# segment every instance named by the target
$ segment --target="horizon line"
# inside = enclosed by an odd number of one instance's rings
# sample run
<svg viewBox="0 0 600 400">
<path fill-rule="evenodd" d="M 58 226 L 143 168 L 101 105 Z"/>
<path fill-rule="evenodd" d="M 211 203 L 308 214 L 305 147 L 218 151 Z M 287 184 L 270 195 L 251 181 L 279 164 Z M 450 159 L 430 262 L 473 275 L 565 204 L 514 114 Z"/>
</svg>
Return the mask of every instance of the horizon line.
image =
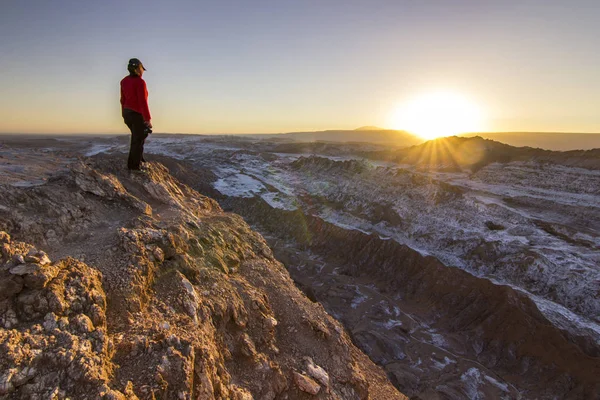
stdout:
<svg viewBox="0 0 600 400">
<path fill-rule="evenodd" d="M 377 132 L 388 131 L 403 132 L 419 137 L 419 135 L 400 129 L 394 129 L 383 128 L 379 129 L 366 130 L 354 129 L 329 129 L 314 131 L 295 131 L 271 133 L 244 132 L 240 133 L 229 133 L 225 132 L 219 133 L 200 133 L 178 132 L 155 132 L 152 134 L 177 135 L 201 135 L 212 136 L 235 135 L 282 135 L 300 133 L 340 132 Z M 485 134 L 514 134 L 518 133 L 525 134 L 576 134 L 595 135 L 600 134 L 600 132 L 555 131 L 476 131 L 472 132 L 461 132 L 450 136 Z M 50 135 L 63 136 L 90 135 L 130 135 L 130 132 L 74 132 L 70 133 L 44 132 L 0 132 L 0 135 L 29 135 L 52 136 Z"/>
</svg>

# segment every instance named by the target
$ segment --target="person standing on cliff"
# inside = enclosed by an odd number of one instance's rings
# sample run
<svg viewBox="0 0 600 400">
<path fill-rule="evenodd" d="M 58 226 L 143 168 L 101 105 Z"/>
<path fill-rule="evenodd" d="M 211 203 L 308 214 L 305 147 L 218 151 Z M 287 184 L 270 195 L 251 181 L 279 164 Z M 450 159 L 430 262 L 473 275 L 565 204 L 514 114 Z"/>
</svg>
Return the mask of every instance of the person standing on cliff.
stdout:
<svg viewBox="0 0 600 400">
<path fill-rule="evenodd" d="M 127 166 L 130 171 L 141 171 L 141 164 L 145 161 L 143 155 L 143 150 L 145 139 L 152 130 L 151 117 L 148 105 L 148 92 L 146 84 L 142 78 L 145 68 L 140 60 L 136 58 L 130 59 L 127 68 L 130 74 L 120 81 L 121 95 L 120 99 L 122 110 L 122 115 L 125 123 L 131 131 L 131 140 Z"/>
</svg>

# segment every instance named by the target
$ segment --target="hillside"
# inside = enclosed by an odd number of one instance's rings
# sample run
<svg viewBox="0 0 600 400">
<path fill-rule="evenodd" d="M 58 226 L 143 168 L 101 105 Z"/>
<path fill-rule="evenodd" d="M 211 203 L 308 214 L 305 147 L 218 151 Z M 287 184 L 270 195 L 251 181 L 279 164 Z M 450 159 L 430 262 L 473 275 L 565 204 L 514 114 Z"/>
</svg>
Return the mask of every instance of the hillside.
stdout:
<svg viewBox="0 0 600 400">
<path fill-rule="evenodd" d="M 369 126 L 362 126 L 358 128 L 355 129 L 355 131 L 376 131 L 385 130 L 385 129 L 380 127 L 368 125 Z"/>
<path fill-rule="evenodd" d="M 258 139 L 300 142 L 369 143 L 403 148 L 423 144 L 425 140 L 406 131 L 385 129 L 374 126 L 366 126 L 351 130 L 333 130 L 309 132 L 294 132 L 282 134 L 246 135 Z M 527 147 L 546 150 L 559 151 L 587 150 L 600 148 L 600 134 L 583 133 L 515 132 L 482 132 L 456 135 L 462 138 L 473 138 L 478 137 L 498 142 L 515 147 Z"/>
<path fill-rule="evenodd" d="M 0 396 L 5 399 L 29 398 L 180 399 L 406 399 L 389 382 L 383 372 L 355 347 L 342 326 L 297 289 L 283 265 L 276 260 L 266 242 L 237 215 L 224 212 L 217 203 L 176 180 L 163 165 L 151 162 L 146 175 L 131 175 L 120 168 L 122 157 L 105 155 L 79 161 L 67 153 L 48 154 L 35 150 L 9 150 L 3 148 L 3 177 L 0 183 L 0 344 Z M 12 151 L 10 161 L 4 158 L 8 151 Z"/>
<path fill-rule="evenodd" d="M 538 132 L 484 132 L 480 133 L 471 133 L 458 136 L 471 137 L 478 136 L 507 144 L 512 146 L 521 147 L 530 147 L 558 151 L 581 150 L 586 150 L 600 148 L 600 134 L 596 133 Z"/>
<path fill-rule="evenodd" d="M 600 149 L 584 150 L 576 150 L 560 152 L 528 147 L 516 147 L 477 136 L 472 138 L 454 136 L 432 140 L 409 148 L 368 152 L 363 153 L 365 157 L 375 160 L 382 160 L 402 164 L 413 165 L 420 168 L 444 171 L 458 171 L 464 169 L 476 171 L 492 163 L 533 162 L 591 169 L 600 169 Z"/>
</svg>

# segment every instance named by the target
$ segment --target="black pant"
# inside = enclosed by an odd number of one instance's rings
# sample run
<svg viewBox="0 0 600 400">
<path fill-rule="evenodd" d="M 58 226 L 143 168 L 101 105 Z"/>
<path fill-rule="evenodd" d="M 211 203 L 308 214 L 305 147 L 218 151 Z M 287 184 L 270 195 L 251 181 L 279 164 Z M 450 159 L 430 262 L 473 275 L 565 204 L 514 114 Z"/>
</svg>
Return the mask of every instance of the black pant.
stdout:
<svg viewBox="0 0 600 400">
<path fill-rule="evenodd" d="M 146 127 L 143 118 L 141 114 L 132 110 L 124 109 L 123 112 L 124 123 L 127 125 L 131 132 L 131 139 L 130 148 L 127 166 L 131 170 L 140 170 L 140 162 L 144 160 L 143 155 L 143 149 L 145 140 L 148 135 L 145 131 Z"/>
</svg>

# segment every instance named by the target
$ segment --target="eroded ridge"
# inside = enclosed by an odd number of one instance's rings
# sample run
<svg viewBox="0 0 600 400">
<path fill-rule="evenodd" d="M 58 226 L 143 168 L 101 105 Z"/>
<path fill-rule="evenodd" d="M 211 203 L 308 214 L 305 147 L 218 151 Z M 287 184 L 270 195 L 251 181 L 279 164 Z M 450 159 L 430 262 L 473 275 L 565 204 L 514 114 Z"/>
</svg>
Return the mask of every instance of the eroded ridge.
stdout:
<svg viewBox="0 0 600 400">
<path fill-rule="evenodd" d="M 287 398 L 354 399 L 406 399 L 390 384 L 382 370 L 354 346 L 340 324 L 326 313 L 321 305 L 309 301 L 294 285 L 287 271 L 273 256 L 264 239 L 235 214 L 224 213 L 217 203 L 173 179 L 166 168 L 156 163 L 149 164 L 147 174 L 131 175 L 117 166 L 116 158 L 108 156 L 74 163 L 41 186 L 31 187 L 0 186 L 0 245 L 0 352 L 0 393 L 1 398 L 210 399 L 264 399 Z"/>
</svg>

